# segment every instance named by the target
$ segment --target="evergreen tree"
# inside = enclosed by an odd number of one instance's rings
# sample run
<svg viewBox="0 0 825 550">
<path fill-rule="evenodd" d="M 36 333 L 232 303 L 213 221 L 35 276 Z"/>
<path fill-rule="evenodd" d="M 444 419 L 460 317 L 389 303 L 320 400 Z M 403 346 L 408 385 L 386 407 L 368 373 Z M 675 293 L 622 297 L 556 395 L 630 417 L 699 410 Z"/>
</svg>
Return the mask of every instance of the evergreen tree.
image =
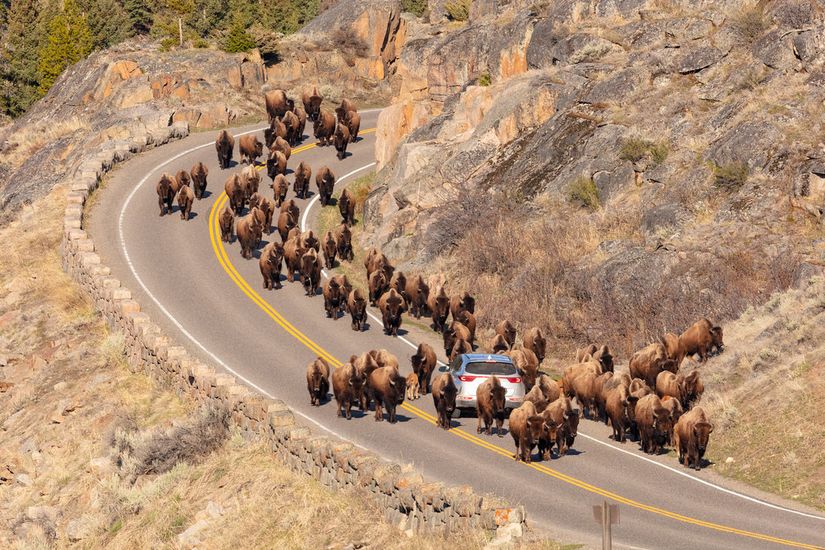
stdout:
<svg viewBox="0 0 825 550">
<path fill-rule="evenodd" d="M 254 38 L 248 33 L 243 23 L 243 18 L 235 16 L 223 44 L 223 49 L 228 52 L 232 53 L 241 52 L 245 52 L 253 49 L 256 45 Z"/>
<path fill-rule="evenodd" d="M 187 20 L 187 24 L 201 37 L 207 37 L 214 31 L 222 27 L 226 17 L 228 9 L 228 0 L 195 0 L 195 8 Z"/>
<path fill-rule="evenodd" d="M 63 10 L 47 17 L 45 25 L 47 33 L 38 55 L 38 68 L 40 75 L 39 91 L 45 94 L 66 67 L 79 61 L 87 56 L 92 51 L 93 39 L 85 15 L 80 10 L 75 0 L 65 0 Z"/>
<path fill-rule="evenodd" d="M 124 0 L 123 7 L 127 15 L 131 29 L 134 34 L 148 34 L 152 25 L 152 13 L 146 0 Z"/>
<path fill-rule="evenodd" d="M 116 0 L 85 0 L 80 4 L 87 15 L 89 29 L 93 38 L 93 49 L 102 49 L 120 42 L 134 34 L 129 17 L 122 5 Z"/>
<path fill-rule="evenodd" d="M 7 27 L 0 51 L 0 106 L 5 113 L 11 116 L 19 116 L 35 101 L 39 98 L 38 87 L 38 71 L 37 58 L 38 40 L 36 30 L 38 15 L 36 0 L 15 0 L 10 6 L 7 18 Z"/>
</svg>

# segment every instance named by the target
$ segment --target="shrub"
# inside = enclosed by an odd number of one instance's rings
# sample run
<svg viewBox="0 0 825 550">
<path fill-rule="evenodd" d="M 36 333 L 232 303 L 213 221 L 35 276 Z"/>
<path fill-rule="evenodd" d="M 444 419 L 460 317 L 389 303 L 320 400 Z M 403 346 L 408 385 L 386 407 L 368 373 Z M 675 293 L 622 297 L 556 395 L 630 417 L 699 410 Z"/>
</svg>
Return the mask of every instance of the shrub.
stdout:
<svg viewBox="0 0 825 550">
<path fill-rule="evenodd" d="M 635 163 L 647 157 L 650 159 L 651 167 L 661 164 L 667 157 L 669 153 L 669 149 L 666 143 L 662 142 L 657 143 L 637 137 L 632 137 L 622 141 L 619 153 L 619 159 L 626 160 Z"/>
<path fill-rule="evenodd" d="M 747 164 L 743 162 L 734 162 L 721 165 L 712 164 L 712 171 L 714 178 L 714 185 L 723 189 L 734 190 L 739 188 L 746 182 L 749 175 L 749 168 Z"/>
<path fill-rule="evenodd" d="M 402 0 L 401 2 L 402 10 L 413 14 L 419 17 L 423 15 L 426 10 L 428 6 L 427 0 Z"/>
<path fill-rule="evenodd" d="M 491 83 L 491 76 L 489 72 L 490 71 L 485 71 L 479 75 L 478 80 L 478 85 L 483 86 L 489 86 Z"/>
<path fill-rule="evenodd" d="M 731 17 L 731 23 L 735 31 L 739 34 L 741 38 L 747 42 L 753 42 L 763 34 L 769 26 L 769 24 L 759 4 L 739 8 Z"/>
<path fill-rule="evenodd" d="M 255 39 L 249 34 L 240 19 L 239 17 L 231 26 L 223 44 L 224 51 L 232 53 L 246 52 L 256 47 Z"/>
<path fill-rule="evenodd" d="M 341 28 L 332 33 L 331 40 L 332 46 L 344 52 L 360 57 L 366 57 L 369 52 L 369 46 L 351 32 Z"/>
<path fill-rule="evenodd" d="M 467 21 L 469 17 L 472 0 L 452 0 L 454 1 L 447 2 L 444 7 L 447 12 L 449 18 L 454 21 Z"/>
<path fill-rule="evenodd" d="M 568 189 L 568 199 L 575 202 L 580 202 L 589 208 L 594 209 L 599 208 L 600 202 L 598 190 L 592 178 L 581 176 L 571 183 Z"/>
</svg>

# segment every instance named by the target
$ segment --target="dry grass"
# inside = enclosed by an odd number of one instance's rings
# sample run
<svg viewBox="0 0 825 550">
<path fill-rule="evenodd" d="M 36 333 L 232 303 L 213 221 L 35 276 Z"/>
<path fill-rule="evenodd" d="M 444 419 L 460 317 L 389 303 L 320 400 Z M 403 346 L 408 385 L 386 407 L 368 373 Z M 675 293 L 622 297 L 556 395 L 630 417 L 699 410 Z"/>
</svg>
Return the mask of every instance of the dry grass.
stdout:
<svg viewBox="0 0 825 550">
<path fill-rule="evenodd" d="M 34 124 L 23 125 L 20 131 L 13 135 L 13 142 L 19 145 L 4 153 L 4 161 L 14 168 L 18 167 L 43 146 L 73 134 L 89 130 L 88 121 L 77 117 L 73 117 L 63 120 L 51 120 Z"/>
</svg>

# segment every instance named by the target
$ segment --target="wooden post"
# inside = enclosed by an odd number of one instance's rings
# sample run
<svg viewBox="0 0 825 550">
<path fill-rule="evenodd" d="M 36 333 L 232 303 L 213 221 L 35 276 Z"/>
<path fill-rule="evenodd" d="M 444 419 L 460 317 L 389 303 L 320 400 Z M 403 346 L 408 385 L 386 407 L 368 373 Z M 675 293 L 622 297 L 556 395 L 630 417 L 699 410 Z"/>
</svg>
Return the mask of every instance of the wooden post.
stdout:
<svg viewBox="0 0 825 550">
<path fill-rule="evenodd" d="M 603 541 L 602 550 L 612 550 L 612 524 L 619 524 L 619 512 L 618 505 L 611 505 L 605 500 L 602 505 L 593 506 L 593 515 L 594 519 L 597 523 L 601 523 Z"/>
<path fill-rule="evenodd" d="M 179 34 L 179 44 L 182 48 L 183 44 L 183 40 L 182 23 L 182 17 L 179 16 L 178 20 Z"/>
</svg>

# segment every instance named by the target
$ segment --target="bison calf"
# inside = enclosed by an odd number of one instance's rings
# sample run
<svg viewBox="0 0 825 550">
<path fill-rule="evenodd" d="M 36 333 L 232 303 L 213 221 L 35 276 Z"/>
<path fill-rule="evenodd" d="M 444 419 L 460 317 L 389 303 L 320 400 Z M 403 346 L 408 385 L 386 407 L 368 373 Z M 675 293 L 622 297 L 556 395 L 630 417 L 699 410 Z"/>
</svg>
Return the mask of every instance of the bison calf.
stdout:
<svg viewBox="0 0 825 550">
<path fill-rule="evenodd" d="M 408 375 L 406 379 L 406 399 L 409 401 L 414 400 L 420 398 L 420 384 L 418 376 L 413 372 Z"/>
</svg>

